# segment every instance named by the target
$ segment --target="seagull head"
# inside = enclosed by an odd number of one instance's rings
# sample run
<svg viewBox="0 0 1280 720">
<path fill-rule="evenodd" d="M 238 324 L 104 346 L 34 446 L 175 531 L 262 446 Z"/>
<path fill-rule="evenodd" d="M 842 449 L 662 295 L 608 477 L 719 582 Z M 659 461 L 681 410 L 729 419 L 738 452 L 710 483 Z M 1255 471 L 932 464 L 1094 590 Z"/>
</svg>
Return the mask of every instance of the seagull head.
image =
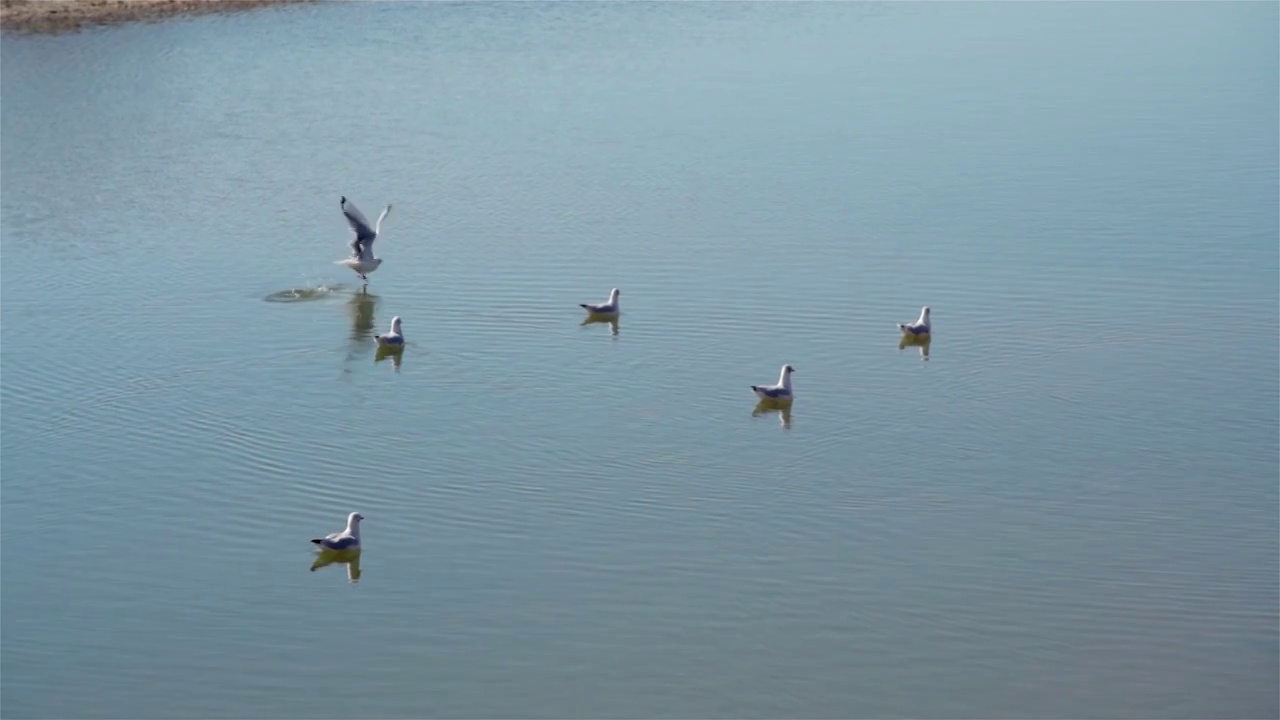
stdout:
<svg viewBox="0 0 1280 720">
<path fill-rule="evenodd" d="M 354 527 L 358 525 L 364 518 L 364 516 L 358 512 L 351 512 L 348 519 L 348 524 L 350 527 Z"/>
<path fill-rule="evenodd" d="M 791 387 L 791 377 L 795 370 L 795 368 L 789 364 L 787 364 L 782 367 L 778 385 L 790 391 Z"/>
<path fill-rule="evenodd" d="M 612 288 L 610 294 L 610 302 L 615 302 L 618 298 L 621 292 L 617 288 Z"/>
<path fill-rule="evenodd" d="M 921 318 L 926 320 L 929 319 L 930 314 L 931 310 L 929 306 L 923 306 L 921 313 Z"/>
<path fill-rule="evenodd" d="M 401 329 L 401 318 L 398 316 L 394 316 L 391 322 L 391 328 L 393 333 L 399 334 Z"/>
</svg>

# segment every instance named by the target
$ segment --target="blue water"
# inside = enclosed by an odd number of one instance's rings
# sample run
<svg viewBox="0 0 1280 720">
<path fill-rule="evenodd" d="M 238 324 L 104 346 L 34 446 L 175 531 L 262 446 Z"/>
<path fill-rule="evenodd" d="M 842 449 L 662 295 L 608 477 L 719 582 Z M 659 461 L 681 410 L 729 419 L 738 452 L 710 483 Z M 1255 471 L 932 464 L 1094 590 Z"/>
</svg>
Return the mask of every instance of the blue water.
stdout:
<svg viewBox="0 0 1280 720">
<path fill-rule="evenodd" d="M 1277 717 L 1280 668 L 1280 360 L 1280 204 L 1280 6 L 1274 3 L 365 3 L 304 5 L 49 36 L 7 36 L 0 45 L 0 326 L 1 698 L 4 717 L 220 718 L 225 717 L 1090 717 Z M 367 290 L 340 265 L 350 235 L 337 206 L 344 194 L 372 217 L 391 202 Z M 317 568 L 309 538 L 338 529 L 354 509 L 366 516 L 360 561 Z M 783 363 L 795 365 L 796 400 L 786 413 L 757 407 L 749 385 L 774 382 Z M 402 357 L 379 358 L 372 339 L 400 315 L 409 344 Z M 620 321 L 582 325 L 581 302 L 601 302 L 621 288 Z M 932 343 L 900 348 L 898 328 L 932 307 Z"/>
</svg>

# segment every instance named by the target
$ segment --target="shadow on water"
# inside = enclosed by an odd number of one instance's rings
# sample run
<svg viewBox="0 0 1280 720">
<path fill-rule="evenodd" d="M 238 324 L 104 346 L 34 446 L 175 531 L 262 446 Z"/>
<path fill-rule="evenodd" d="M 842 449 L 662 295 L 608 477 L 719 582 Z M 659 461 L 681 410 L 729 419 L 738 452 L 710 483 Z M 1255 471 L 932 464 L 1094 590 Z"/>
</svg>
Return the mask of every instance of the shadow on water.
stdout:
<svg viewBox="0 0 1280 720">
<path fill-rule="evenodd" d="M 791 429 L 792 413 L 792 401 L 787 401 L 761 400 L 756 406 L 752 413 L 753 418 L 769 414 L 778 413 L 781 426 L 785 429 Z"/>
<path fill-rule="evenodd" d="M 328 298 L 345 291 L 348 286 L 342 284 L 328 285 L 323 284 L 313 288 L 292 288 L 273 293 L 263 298 L 266 302 L 289 303 L 314 301 Z"/>
<path fill-rule="evenodd" d="M 362 551 L 358 550 L 336 551 L 325 550 L 319 553 L 310 568 L 310 572 L 335 564 L 341 564 L 346 566 L 348 581 L 352 584 L 356 584 L 361 576 L 360 561 Z"/>
<path fill-rule="evenodd" d="M 930 347 L 932 339 L 931 335 L 927 335 L 917 336 L 909 334 L 904 334 L 898 346 L 899 351 L 912 346 L 919 348 L 921 359 L 926 361 L 929 359 Z"/>
<path fill-rule="evenodd" d="M 616 336 L 619 332 L 619 315 L 606 315 L 588 314 L 580 324 L 582 326 L 598 324 L 608 324 L 611 329 L 611 334 Z"/>
</svg>

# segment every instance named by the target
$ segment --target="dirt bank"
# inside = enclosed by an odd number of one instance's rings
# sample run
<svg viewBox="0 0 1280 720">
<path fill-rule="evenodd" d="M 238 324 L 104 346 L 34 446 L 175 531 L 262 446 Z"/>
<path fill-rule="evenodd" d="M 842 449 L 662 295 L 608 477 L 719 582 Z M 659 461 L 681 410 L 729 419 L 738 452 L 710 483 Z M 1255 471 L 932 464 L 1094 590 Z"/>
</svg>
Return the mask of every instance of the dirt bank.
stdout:
<svg viewBox="0 0 1280 720">
<path fill-rule="evenodd" d="M 86 26 L 157 19 L 176 15 L 235 11 L 288 2 L 305 2 L 313 0 L 0 0 L 0 28 L 7 31 L 37 33 L 52 33 L 79 29 Z"/>
</svg>

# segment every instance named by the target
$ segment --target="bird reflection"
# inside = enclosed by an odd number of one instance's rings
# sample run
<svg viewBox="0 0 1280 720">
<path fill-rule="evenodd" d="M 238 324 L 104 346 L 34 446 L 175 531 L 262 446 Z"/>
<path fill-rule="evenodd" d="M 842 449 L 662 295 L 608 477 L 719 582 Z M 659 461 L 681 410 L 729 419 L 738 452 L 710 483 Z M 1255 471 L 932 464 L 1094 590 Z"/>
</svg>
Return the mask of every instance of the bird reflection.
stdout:
<svg viewBox="0 0 1280 720">
<path fill-rule="evenodd" d="M 904 334 L 898 346 L 899 351 L 911 346 L 918 347 L 921 358 L 926 361 L 929 359 L 930 346 L 932 339 L 931 335 L 914 336 L 909 334 Z"/>
<path fill-rule="evenodd" d="M 581 323 L 581 325 L 606 324 L 610 326 L 612 335 L 618 335 L 619 331 L 619 315 L 610 315 L 588 314 Z"/>
<path fill-rule="evenodd" d="M 792 402 L 789 401 L 781 402 L 769 400 L 761 400 L 752 412 L 752 417 L 757 417 L 773 413 L 778 413 L 781 426 L 785 429 L 790 429 L 792 417 Z"/>
<path fill-rule="evenodd" d="M 323 551 L 319 553 L 310 569 L 311 572 L 333 564 L 342 564 L 346 566 L 348 581 L 352 584 L 357 583 L 361 575 L 360 563 L 361 553 L 359 549 L 343 551 Z"/>
<path fill-rule="evenodd" d="M 404 347 L 395 348 L 386 346 L 377 348 L 375 355 L 375 362 L 380 362 L 390 357 L 395 371 L 399 372 L 402 363 Z"/>
<path fill-rule="evenodd" d="M 366 288 L 354 293 L 352 299 L 348 304 L 352 320 L 352 329 L 350 339 L 357 344 L 372 337 L 375 325 L 375 310 L 379 297 L 368 293 Z"/>
</svg>

